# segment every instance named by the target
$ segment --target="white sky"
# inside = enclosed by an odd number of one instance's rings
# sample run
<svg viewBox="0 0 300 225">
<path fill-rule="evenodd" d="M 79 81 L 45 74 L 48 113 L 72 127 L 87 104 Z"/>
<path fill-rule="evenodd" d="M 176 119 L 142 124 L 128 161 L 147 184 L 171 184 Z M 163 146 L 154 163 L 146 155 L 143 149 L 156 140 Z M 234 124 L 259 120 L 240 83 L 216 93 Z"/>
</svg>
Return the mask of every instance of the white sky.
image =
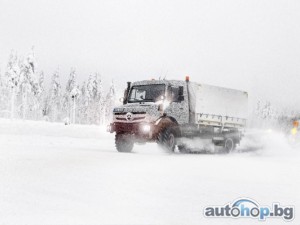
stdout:
<svg viewBox="0 0 300 225">
<path fill-rule="evenodd" d="M 12 48 L 22 54 L 26 54 L 34 44 L 39 68 L 43 69 L 48 77 L 59 66 L 62 73 L 62 80 L 66 80 L 71 67 L 76 67 L 78 76 L 81 81 L 87 78 L 91 72 L 100 72 L 107 82 L 113 77 L 119 86 L 126 86 L 125 81 L 155 78 L 167 74 L 167 78 L 183 79 L 186 74 L 190 75 L 192 80 L 200 82 L 247 90 L 252 97 L 261 97 L 282 105 L 294 105 L 300 108 L 300 98 L 298 94 L 300 86 L 300 0 L 250 0 L 246 1 L 236 0 L 215 1 L 211 0 L 182 1 L 168 0 L 149 1 L 133 0 L 87 0 L 83 1 L 69 0 L 62 1 L 52 0 L 0 0 L 0 61 L 2 72 Z"/>
</svg>

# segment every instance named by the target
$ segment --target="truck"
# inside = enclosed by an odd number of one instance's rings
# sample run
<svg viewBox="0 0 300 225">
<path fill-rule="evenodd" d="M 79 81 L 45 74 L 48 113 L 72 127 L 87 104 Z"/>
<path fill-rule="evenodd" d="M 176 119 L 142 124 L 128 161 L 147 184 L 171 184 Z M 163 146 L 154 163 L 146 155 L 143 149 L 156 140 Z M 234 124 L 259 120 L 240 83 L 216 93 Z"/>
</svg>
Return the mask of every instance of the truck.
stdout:
<svg viewBox="0 0 300 225">
<path fill-rule="evenodd" d="M 107 126 L 107 131 L 111 133 L 115 133 L 115 145 L 118 152 L 131 152 L 135 143 L 140 143 L 155 142 L 164 149 L 169 152 L 173 152 L 176 148 L 182 153 L 188 153 L 192 152 L 188 145 L 189 140 L 199 139 L 202 140 L 207 140 L 214 146 L 219 146 L 222 151 L 228 153 L 232 151 L 239 145 L 244 134 L 247 121 L 248 97 L 248 92 L 209 85 L 190 81 L 189 76 L 182 80 L 147 80 L 132 82 L 127 82 L 127 87 L 124 92 L 124 97 L 120 99 L 123 105 L 113 108 L 113 121 Z"/>
</svg>

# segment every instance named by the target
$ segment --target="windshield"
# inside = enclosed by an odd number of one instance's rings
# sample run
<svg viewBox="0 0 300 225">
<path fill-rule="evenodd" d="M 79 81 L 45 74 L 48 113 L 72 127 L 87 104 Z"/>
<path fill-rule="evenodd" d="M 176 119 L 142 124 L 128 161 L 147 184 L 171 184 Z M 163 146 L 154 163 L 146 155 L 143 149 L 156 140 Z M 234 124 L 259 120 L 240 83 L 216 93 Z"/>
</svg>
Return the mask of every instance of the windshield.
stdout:
<svg viewBox="0 0 300 225">
<path fill-rule="evenodd" d="M 165 85 L 163 84 L 158 84 L 154 85 L 149 85 L 133 86 L 131 90 L 129 95 L 128 102 L 132 103 L 133 102 L 155 102 L 161 99 L 161 97 L 165 95 Z"/>
</svg>

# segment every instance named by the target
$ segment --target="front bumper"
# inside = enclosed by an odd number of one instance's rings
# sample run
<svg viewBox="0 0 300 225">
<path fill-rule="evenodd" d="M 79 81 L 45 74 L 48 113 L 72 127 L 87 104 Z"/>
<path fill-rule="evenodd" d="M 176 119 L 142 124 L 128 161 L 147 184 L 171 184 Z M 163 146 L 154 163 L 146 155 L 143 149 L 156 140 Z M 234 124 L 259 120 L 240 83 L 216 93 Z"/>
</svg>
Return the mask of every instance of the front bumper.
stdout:
<svg viewBox="0 0 300 225">
<path fill-rule="evenodd" d="M 115 132 L 118 133 L 122 133 L 131 134 L 141 138 L 147 139 L 151 139 L 153 138 L 153 134 L 155 130 L 155 128 L 154 124 L 150 123 L 126 123 L 114 122 L 116 123 L 112 123 L 107 126 L 107 131 L 111 133 Z"/>
</svg>

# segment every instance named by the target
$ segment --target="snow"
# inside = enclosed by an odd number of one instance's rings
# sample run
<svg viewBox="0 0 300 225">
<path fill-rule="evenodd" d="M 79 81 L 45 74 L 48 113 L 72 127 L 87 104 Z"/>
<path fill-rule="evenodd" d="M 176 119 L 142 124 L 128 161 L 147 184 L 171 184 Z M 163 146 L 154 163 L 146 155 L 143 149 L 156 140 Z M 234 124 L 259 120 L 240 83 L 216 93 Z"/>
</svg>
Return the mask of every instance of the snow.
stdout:
<svg viewBox="0 0 300 225">
<path fill-rule="evenodd" d="M 295 205 L 296 211 L 300 206 L 300 148 L 290 148 L 281 134 L 275 132 L 254 130 L 250 131 L 238 151 L 229 155 L 215 154 L 166 154 L 153 144 L 135 146 L 133 153 L 118 153 L 114 148 L 113 134 L 106 133 L 103 127 L 96 126 L 74 125 L 66 126 L 62 123 L 35 122 L 29 121 L 13 121 L 0 119 L 0 224 L 65 224 L 220 224 L 258 224 L 256 219 L 213 219 L 203 217 L 203 207 L 210 205 L 222 205 L 241 197 L 253 198 L 262 205 L 270 205 L 274 202 L 279 202 L 283 205 Z M 268 218 L 263 224 L 282 224 L 284 220 Z M 300 224 L 296 212 L 296 219 L 289 224 Z"/>
</svg>

